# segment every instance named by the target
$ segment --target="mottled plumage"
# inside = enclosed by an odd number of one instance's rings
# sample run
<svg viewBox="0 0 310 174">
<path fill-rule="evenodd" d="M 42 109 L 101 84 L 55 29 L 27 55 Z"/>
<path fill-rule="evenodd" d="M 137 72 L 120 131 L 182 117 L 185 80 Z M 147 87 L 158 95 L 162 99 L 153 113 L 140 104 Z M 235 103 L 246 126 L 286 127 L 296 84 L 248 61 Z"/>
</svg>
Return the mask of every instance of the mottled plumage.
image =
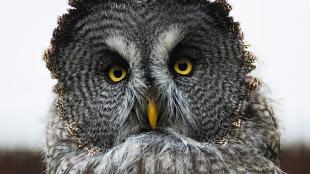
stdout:
<svg viewBox="0 0 310 174">
<path fill-rule="evenodd" d="M 282 173 L 278 166 L 280 144 L 280 135 L 277 121 L 268 100 L 261 92 L 260 81 L 248 75 L 254 68 L 254 56 L 247 51 L 238 25 L 229 15 L 230 7 L 225 1 L 189 0 L 151 0 L 147 1 L 129 0 L 70 0 L 70 4 L 73 8 L 59 20 L 59 25 L 55 30 L 50 48 L 46 51 L 45 58 L 49 69 L 58 82 L 55 88 L 57 99 L 49 117 L 49 122 L 47 128 L 46 159 L 47 173 L 254 173 Z M 156 129 L 151 128 L 147 115 L 147 98 L 151 94 L 158 106 L 158 119 Z M 173 69 L 173 64 L 181 58 L 188 58 L 194 66 L 192 72 L 185 76 L 176 73 Z M 126 68 L 127 74 L 126 78 L 118 83 L 112 83 L 108 76 L 109 68 L 116 64 Z"/>
</svg>

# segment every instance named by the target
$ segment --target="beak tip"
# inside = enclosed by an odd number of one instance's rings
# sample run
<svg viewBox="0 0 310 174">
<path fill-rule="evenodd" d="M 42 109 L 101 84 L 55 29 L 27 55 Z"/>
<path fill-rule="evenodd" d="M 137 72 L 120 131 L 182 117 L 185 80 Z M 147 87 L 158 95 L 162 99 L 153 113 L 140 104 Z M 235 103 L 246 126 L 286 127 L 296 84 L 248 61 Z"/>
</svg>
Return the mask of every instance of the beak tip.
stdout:
<svg viewBox="0 0 310 174">
<path fill-rule="evenodd" d="M 152 130 L 156 129 L 156 124 L 152 124 L 150 123 Z"/>
<path fill-rule="evenodd" d="M 153 130 L 156 128 L 157 124 L 157 115 L 149 115 L 148 117 L 150 125 Z"/>
</svg>

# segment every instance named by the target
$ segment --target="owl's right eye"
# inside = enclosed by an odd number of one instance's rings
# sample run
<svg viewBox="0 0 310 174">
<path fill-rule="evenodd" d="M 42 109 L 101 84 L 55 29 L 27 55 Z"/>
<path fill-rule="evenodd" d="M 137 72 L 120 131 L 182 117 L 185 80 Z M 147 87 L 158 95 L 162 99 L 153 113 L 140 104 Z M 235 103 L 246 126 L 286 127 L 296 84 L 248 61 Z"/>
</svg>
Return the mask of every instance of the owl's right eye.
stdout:
<svg viewBox="0 0 310 174">
<path fill-rule="evenodd" d="M 108 75 L 109 79 L 114 83 L 117 83 L 125 79 L 127 75 L 127 70 L 122 66 L 118 65 L 115 65 L 111 66 L 108 70 Z"/>
<path fill-rule="evenodd" d="M 188 59 L 180 59 L 176 61 L 173 66 L 174 70 L 177 74 L 185 76 L 190 74 L 192 71 L 193 70 L 193 66 L 192 62 Z"/>
</svg>

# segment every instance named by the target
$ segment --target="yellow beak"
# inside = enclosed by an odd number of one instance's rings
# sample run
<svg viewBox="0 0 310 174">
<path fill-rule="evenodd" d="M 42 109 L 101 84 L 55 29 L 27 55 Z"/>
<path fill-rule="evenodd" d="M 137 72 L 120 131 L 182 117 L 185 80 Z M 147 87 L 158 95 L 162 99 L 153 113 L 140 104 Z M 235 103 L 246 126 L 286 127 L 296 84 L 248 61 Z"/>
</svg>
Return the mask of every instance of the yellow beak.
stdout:
<svg viewBox="0 0 310 174">
<path fill-rule="evenodd" d="M 157 124 L 158 115 L 156 114 L 158 114 L 157 111 L 157 106 L 154 100 L 149 98 L 148 97 L 148 101 L 147 112 L 149 121 L 152 128 L 153 129 L 155 129 Z"/>
</svg>

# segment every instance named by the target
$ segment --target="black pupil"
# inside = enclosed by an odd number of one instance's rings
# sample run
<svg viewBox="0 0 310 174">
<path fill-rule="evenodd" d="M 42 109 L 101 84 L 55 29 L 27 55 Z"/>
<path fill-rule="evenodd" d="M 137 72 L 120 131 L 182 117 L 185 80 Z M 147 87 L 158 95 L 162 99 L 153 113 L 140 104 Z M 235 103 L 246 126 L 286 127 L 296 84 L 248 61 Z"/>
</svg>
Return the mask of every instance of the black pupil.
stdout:
<svg viewBox="0 0 310 174">
<path fill-rule="evenodd" d="M 118 78 L 122 77 L 122 70 L 118 68 L 116 68 L 113 73 L 116 78 Z"/>
<path fill-rule="evenodd" d="M 179 64 L 178 65 L 179 70 L 183 71 L 187 70 L 188 66 L 186 62 L 183 62 Z"/>
</svg>

